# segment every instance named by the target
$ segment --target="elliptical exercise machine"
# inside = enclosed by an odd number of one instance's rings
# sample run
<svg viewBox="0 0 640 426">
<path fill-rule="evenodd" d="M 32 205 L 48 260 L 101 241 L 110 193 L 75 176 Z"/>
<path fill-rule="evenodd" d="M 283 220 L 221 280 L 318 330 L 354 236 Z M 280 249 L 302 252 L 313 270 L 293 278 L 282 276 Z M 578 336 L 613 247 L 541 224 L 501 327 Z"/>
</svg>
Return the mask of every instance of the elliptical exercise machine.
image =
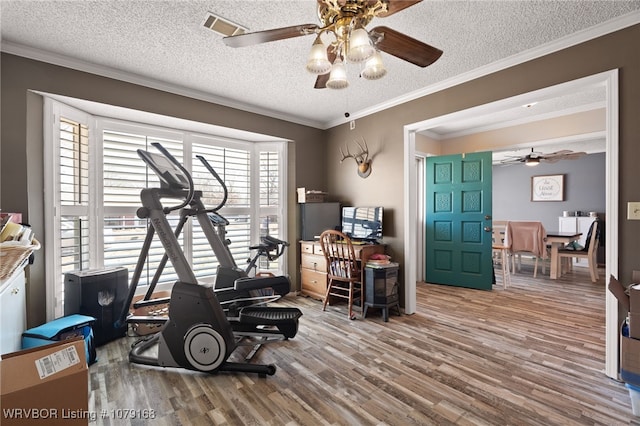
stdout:
<svg viewBox="0 0 640 426">
<path fill-rule="evenodd" d="M 256 275 L 258 259 L 265 257 L 272 262 L 282 256 L 289 243 L 268 235 L 261 237 L 261 243 L 248 248 L 257 252 L 247 260 L 247 266 L 245 271 L 238 267 L 229 248 L 230 242 L 226 237 L 226 227 L 230 222 L 217 212 L 225 205 L 228 198 L 228 188 L 223 180 L 203 156 L 196 156 L 217 181 L 222 190 L 222 197 L 217 206 L 206 210 L 214 231 L 205 234 L 210 245 L 218 261 L 214 289 L 227 316 L 237 317 L 238 309 L 247 306 L 260 306 L 277 300 L 288 293 L 290 289 L 289 279 L 282 277 L 275 277 L 271 279 L 252 280 Z M 154 292 L 169 258 L 165 252 L 143 298 L 133 304 L 134 308 L 138 308 L 168 303 L 169 298 L 154 298 Z M 138 282 L 146 261 L 154 231 L 150 226 L 130 287 L 129 302 L 133 299 Z M 187 220 L 203 210 L 178 206 L 170 210 L 180 209 L 180 218 L 173 234 L 178 238 Z M 153 317 L 136 317 L 142 323 L 154 323 L 161 320 Z M 148 155 L 141 153 L 141 157 L 148 165 L 150 160 Z M 122 311 L 121 322 L 125 321 L 128 311 Z M 201 198 L 201 192 L 195 191 L 193 197 Z M 262 279 L 266 275 L 261 274 Z"/>
<path fill-rule="evenodd" d="M 214 211 L 206 209 L 201 200 L 201 192 L 195 190 L 191 176 L 174 157 L 159 144 L 153 143 L 162 155 L 138 149 L 139 156 L 158 176 L 161 182 L 161 188 L 148 188 L 141 191 L 142 207 L 137 211 L 138 218 L 149 218 L 150 224 L 129 291 L 129 297 L 118 322 L 141 322 L 146 319 L 129 315 L 128 310 L 134 295 L 153 237 L 157 234 L 165 250 L 166 258 L 172 263 L 179 280 L 174 284 L 169 301 L 169 318 L 146 318 L 149 322 L 163 324 L 158 333 L 134 343 L 129 355 L 130 362 L 163 367 L 177 367 L 206 372 L 228 371 L 257 373 L 261 377 L 274 374 L 276 369 L 274 365 L 266 365 L 232 362 L 226 361 L 244 337 L 253 336 L 267 339 L 274 337 L 280 340 L 294 337 L 297 332 L 298 320 L 302 314 L 299 309 L 249 306 L 239 308 L 231 318 L 226 314 L 219 300 L 224 297 L 233 300 L 238 294 L 267 287 L 276 288 L 278 293 L 287 294 L 290 285 L 287 277 L 242 278 L 235 280 L 233 286 L 215 290 L 210 287 L 199 284 L 186 258 L 177 238 L 188 216 L 196 218 L 220 262 L 229 262 L 231 255 L 223 240 L 217 233 L 210 216 Z M 171 227 L 166 215 L 180 209 L 180 222 L 174 231 Z M 182 199 L 179 205 L 168 207 L 163 206 L 162 199 Z M 146 351 L 157 345 L 157 357 L 145 355 Z M 148 303 L 163 303 L 147 299 Z"/>
</svg>

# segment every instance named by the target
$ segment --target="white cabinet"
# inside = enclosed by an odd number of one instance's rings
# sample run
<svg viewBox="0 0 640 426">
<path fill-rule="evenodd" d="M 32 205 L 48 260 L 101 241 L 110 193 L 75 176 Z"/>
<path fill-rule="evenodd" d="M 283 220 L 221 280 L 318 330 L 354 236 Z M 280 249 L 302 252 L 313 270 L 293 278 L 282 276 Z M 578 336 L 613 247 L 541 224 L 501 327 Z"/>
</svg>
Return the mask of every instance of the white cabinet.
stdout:
<svg viewBox="0 0 640 426">
<path fill-rule="evenodd" d="M 0 282 L 0 354 L 10 353 L 21 349 L 21 338 L 22 334 L 26 328 L 26 291 L 24 270 L 21 268 L 10 277 Z"/>
<path fill-rule="evenodd" d="M 578 241 L 579 244 L 584 247 L 586 242 L 587 234 L 591 225 L 596 219 L 595 217 L 589 217 L 582 216 L 578 217 L 559 217 L 559 232 L 578 232 L 582 234 Z M 574 265 L 581 266 L 588 266 L 587 260 L 585 259 L 574 258 Z"/>
</svg>

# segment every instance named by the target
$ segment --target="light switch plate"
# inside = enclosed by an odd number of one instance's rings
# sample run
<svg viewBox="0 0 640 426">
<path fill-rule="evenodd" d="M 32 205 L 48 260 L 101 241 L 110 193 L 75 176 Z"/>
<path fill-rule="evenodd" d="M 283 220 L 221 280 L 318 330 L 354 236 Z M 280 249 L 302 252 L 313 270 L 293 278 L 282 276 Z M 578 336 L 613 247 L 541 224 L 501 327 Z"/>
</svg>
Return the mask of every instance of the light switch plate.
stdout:
<svg viewBox="0 0 640 426">
<path fill-rule="evenodd" d="M 627 219 L 630 220 L 640 220 L 640 202 L 628 202 L 628 210 Z"/>
</svg>

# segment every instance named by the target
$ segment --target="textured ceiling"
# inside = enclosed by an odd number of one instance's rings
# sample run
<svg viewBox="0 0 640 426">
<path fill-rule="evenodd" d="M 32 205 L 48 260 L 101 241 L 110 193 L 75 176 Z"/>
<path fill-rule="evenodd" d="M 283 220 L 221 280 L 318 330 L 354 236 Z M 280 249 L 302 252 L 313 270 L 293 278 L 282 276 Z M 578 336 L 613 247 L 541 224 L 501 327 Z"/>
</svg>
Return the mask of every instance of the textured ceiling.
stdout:
<svg viewBox="0 0 640 426">
<path fill-rule="evenodd" d="M 312 0 L 273 1 L 142 1 L 138 0 L 80 1 L 28 1 L 0 0 L 2 50 L 14 53 L 34 48 L 66 59 L 82 68 L 104 70 L 109 76 L 121 71 L 126 78 L 144 77 L 153 86 L 167 88 L 301 123 L 325 128 L 345 121 L 344 112 L 350 112 L 355 117 L 382 105 L 406 98 L 464 74 L 603 23 L 630 13 L 637 22 L 640 1 L 550 1 L 442 1 L 426 0 L 388 18 L 377 18 L 369 26 L 385 25 L 443 50 L 444 54 L 435 64 L 423 69 L 383 53 L 388 73 L 382 80 L 368 81 L 357 78 L 357 64 L 349 67 L 351 86 L 343 91 L 313 89 L 315 77 L 304 70 L 306 58 L 314 37 L 307 36 L 236 49 L 225 46 L 219 36 L 202 25 L 207 12 L 213 12 L 254 31 L 316 22 L 316 2 Z"/>
</svg>

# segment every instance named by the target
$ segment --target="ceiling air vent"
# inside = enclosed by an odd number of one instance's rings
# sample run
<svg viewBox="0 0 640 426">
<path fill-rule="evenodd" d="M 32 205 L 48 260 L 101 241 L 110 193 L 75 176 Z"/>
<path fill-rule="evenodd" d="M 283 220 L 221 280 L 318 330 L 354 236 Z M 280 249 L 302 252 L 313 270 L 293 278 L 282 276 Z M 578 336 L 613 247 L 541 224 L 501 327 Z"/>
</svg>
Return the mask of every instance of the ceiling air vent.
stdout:
<svg viewBox="0 0 640 426">
<path fill-rule="evenodd" d="M 205 27 L 225 37 L 235 35 L 244 34 L 247 30 L 247 28 L 243 27 L 228 20 L 212 13 L 208 12 L 203 23 Z"/>
</svg>

